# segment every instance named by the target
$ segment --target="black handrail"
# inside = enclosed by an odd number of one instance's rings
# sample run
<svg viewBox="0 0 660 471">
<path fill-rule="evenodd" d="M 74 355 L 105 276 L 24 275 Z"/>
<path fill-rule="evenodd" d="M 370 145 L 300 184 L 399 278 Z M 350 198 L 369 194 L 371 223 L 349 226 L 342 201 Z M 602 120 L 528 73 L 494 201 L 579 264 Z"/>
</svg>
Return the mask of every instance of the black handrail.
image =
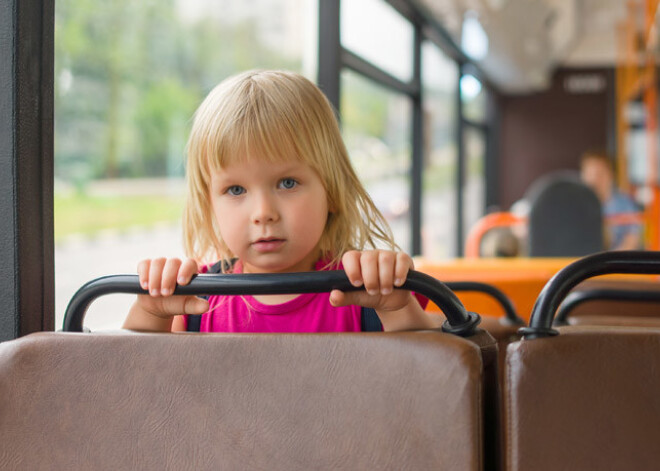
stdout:
<svg viewBox="0 0 660 471">
<path fill-rule="evenodd" d="M 639 302 L 660 302 L 660 291 L 638 290 L 610 289 L 590 289 L 571 292 L 562 303 L 552 324 L 558 326 L 567 325 L 567 319 L 570 313 L 578 306 L 586 302 L 597 300 L 614 301 Z"/>
<path fill-rule="evenodd" d="M 453 291 L 469 291 L 480 292 L 491 296 L 501 305 L 504 311 L 505 315 L 503 319 L 507 325 L 525 325 L 524 320 L 517 315 L 516 310 L 512 302 L 508 296 L 495 286 L 483 282 L 465 281 L 457 281 L 455 282 L 445 282 L 445 285 Z"/>
<path fill-rule="evenodd" d="M 325 292 L 337 289 L 344 291 L 355 291 L 365 288 L 353 287 L 343 270 L 297 273 L 269 274 L 204 274 L 195 276 L 188 285 L 175 287 L 174 295 L 193 295 L 288 294 Z M 405 283 L 399 288 L 413 291 L 427 297 L 443 311 L 447 319 L 442 327 L 443 331 L 461 336 L 470 336 L 480 321 L 479 315 L 467 311 L 455 294 L 444 284 L 429 275 L 410 270 Z M 82 332 L 84 316 L 91 302 L 102 295 L 113 293 L 148 294 L 146 290 L 142 289 L 137 275 L 112 275 L 95 279 L 85 284 L 74 294 L 65 312 L 63 330 L 69 332 Z"/>
<path fill-rule="evenodd" d="M 660 252 L 648 251 L 614 251 L 599 253 L 581 258 L 560 270 L 546 284 L 537 299 L 532 312 L 529 327 L 518 330 L 527 340 L 542 337 L 557 335 L 557 331 L 552 328 L 553 317 L 559 306 L 570 290 L 585 279 L 606 274 L 660 274 Z"/>
</svg>

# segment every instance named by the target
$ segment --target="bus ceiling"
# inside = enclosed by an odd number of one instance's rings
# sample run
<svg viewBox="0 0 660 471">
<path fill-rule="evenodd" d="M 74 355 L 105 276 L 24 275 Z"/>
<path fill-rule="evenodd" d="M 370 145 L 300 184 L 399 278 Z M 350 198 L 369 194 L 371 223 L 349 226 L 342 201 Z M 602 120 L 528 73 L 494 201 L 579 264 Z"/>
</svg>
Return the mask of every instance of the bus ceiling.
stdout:
<svg viewBox="0 0 660 471">
<path fill-rule="evenodd" d="M 628 16 L 628 6 L 624 0 L 453 0 L 449 1 L 419 0 L 419 7 L 445 28 L 453 39 L 481 69 L 501 92 L 508 94 L 527 93 L 542 90 L 550 86 L 552 72 L 558 67 L 614 67 L 618 58 L 617 29 Z"/>
</svg>

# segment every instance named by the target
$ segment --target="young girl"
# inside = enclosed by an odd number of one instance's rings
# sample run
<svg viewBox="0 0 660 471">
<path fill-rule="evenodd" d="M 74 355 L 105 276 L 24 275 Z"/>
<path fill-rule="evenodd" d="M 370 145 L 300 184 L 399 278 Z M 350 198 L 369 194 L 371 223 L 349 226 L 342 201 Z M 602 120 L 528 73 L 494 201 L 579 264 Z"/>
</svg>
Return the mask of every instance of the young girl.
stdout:
<svg viewBox="0 0 660 471">
<path fill-rule="evenodd" d="M 249 71 L 227 79 L 213 89 L 196 112 L 188 144 L 187 175 L 187 196 L 184 217 L 184 240 L 187 259 L 154 259 L 141 261 L 138 268 L 140 283 L 150 294 L 138 296 L 124 324 L 124 328 L 145 331 L 186 331 L 187 314 L 203 314 L 200 331 L 229 332 L 325 332 L 360 331 L 361 306 L 375 309 L 385 330 L 402 330 L 440 327 L 441 318 L 425 314 L 419 301 L 409 291 L 392 289 L 402 285 L 414 263 L 408 255 L 396 251 L 390 229 L 358 180 L 349 160 L 332 107 L 319 89 L 300 74 L 278 71 Z M 365 287 L 365 291 L 293 295 L 211 296 L 208 301 L 196 297 L 171 296 L 177 283 L 186 285 L 195 273 L 208 271 L 208 265 L 199 267 L 195 260 L 216 262 L 219 257 L 223 273 L 284 273 L 343 268 L 352 284 Z M 376 249 L 377 245 L 387 245 L 388 250 Z"/>
</svg>

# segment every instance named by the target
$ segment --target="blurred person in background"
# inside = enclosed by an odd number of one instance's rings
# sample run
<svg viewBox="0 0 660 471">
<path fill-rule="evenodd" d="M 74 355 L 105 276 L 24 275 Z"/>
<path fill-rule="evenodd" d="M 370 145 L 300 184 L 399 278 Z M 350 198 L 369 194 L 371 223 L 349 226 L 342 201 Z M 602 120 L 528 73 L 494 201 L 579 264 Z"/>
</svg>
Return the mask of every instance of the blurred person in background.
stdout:
<svg viewBox="0 0 660 471">
<path fill-rule="evenodd" d="M 605 224 L 605 247 L 611 250 L 636 250 L 642 248 L 642 231 L 639 206 L 632 198 L 618 191 L 614 184 L 615 178 L 613 165 L 611 160 L 604 152 L 588 151 L 582 155 L 580 165 L 580 173 L 582 181 L 594 191 L 601 202 Z"/>
</svg>

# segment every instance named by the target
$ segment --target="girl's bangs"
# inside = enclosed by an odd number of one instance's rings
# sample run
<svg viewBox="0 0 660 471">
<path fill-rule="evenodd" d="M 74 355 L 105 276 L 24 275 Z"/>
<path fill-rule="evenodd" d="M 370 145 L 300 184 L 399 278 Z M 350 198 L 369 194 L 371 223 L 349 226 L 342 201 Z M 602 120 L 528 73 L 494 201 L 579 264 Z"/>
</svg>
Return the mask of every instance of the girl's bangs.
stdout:
<svg viewBox="0 0 660 471">
<path fill-rule="evenodd" d="M 303 159 L 291 127 L 289 123 L 281 117 L 275 117 L 263 112 L 257 113 L 250 113 L 248 109 L 239 119 L 232 120 L 217 133 L 217 142 L 209 143 L 207 156 L 209 168 L 215 170 L 219 170 L 236 162 L 243 162 L 250 159 L 258 159 L 265 162 L 278 162 Z"/>
</svg>

